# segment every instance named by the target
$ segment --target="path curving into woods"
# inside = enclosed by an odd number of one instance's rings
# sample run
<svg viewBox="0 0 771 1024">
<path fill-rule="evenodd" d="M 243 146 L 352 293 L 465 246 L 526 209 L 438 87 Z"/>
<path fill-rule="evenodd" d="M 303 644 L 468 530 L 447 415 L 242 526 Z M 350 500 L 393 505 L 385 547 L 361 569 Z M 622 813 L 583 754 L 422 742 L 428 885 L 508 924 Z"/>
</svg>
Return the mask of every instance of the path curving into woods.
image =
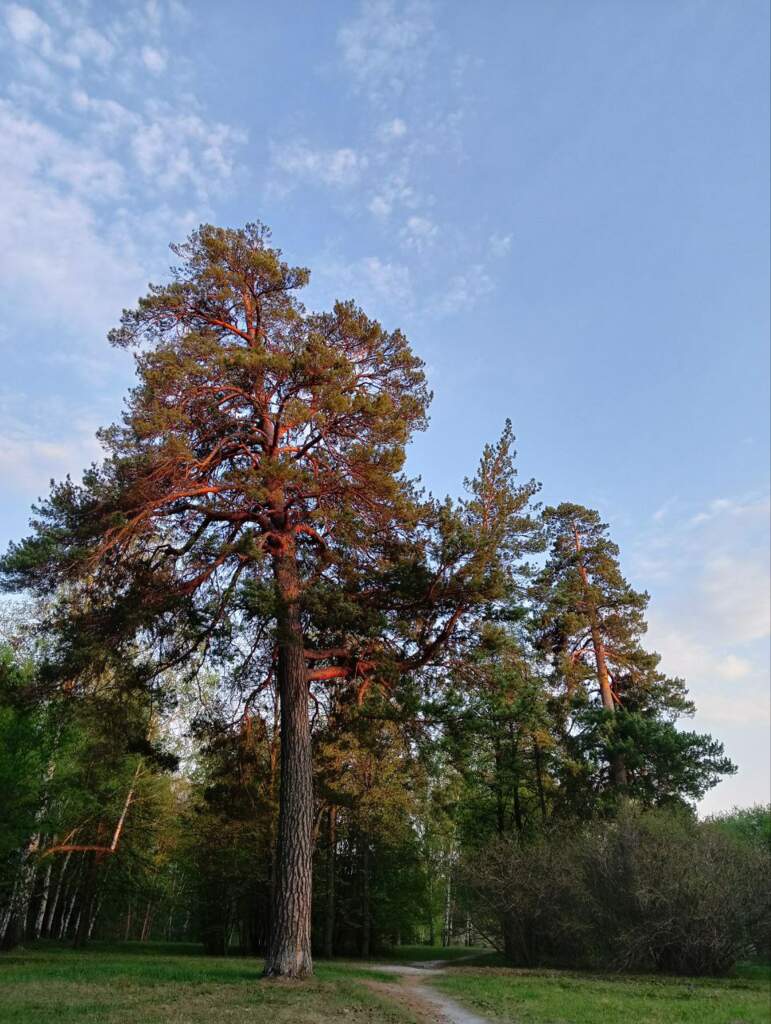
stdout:
<svg viewBox="0 0 771 1024">
<path fill-rule="evenodd" d="M 392 983 L 371 981 L 367 983 L 370 988 L 409 1009 L 425 1024 L 489 1024 L 488 1019 L 481 1017 L 457 1003 L 433 987 L 430 982 L 433 976 L 446 973 L 448 962 L 444 960 L 431 960 L 400 964 L 373 964 L 372 969 L 395 975 L 397 980 Z M 476 959 L 478 954 L 455 961 L 453 963 Z"/>
</svg>

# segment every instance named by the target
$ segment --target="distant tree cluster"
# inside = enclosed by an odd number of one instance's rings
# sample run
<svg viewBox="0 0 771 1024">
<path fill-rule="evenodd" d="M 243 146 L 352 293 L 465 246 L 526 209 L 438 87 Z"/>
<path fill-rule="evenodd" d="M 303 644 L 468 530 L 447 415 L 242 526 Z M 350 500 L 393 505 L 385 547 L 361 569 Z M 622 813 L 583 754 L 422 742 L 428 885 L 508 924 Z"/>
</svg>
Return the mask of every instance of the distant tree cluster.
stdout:
<svg viewBox="0 0 771 1024">
<path fill-rule="evenodd" d="M 621 573 L 618 550 L 597 512 L 571 503 L 541 509 L 536 482 L 517 482 L 511 425 L 485 450 L 461 500 L 436 500 L 403 475 L 406 444 L 426 423 L 428 394 L 421 364 L 399 330 L 389 333 L 350 302 L 310 314 L 295 297 L 309 271 L 288 266 L 261 224 L 239 230 L 202 227 L 174 251 L 179 259 L 168 285 L 153 287 L 110 336 L 115 345 L 136 347 L 137 379 L 121 423 L 100 432 L 107 456 L 76 484 L 67 478 L 35 510 L 31 536 L 10 548 L 0 565 L 4 586 L 27 595 L 29 613 L 5 624 L 0 670 L 0 942 L 41 937 L 197 940 L 213 952 L 261 952 L 269 974 L 302 977 L 312 971 L 312 951 L 363 955 L 400 941 L 494 941 L 516 960 L 560 953 L 541 927 L 569 932 L 557 886 L 545 917 L 536 896 L 552 875 L 524 887 L 542 925 L 529 927 L 515 895 L 539 856 L 571 856 L 571 876 L 591 876 L 603 841 L 621 849 L 630 831 L 654 848 L 655 808 L 675 809 L 666 849 L 703 842 L 690 806 L 734 768 L 716 739 L 682 729 L 677 720 L 694 712 L 683 681 L 662 674 L 658 656 L 643 646 L 648 595 L 634 590 Z M 719 971 L 742 944 L 736 937 L 718 952 L 661 956 L 658 968 Z M 495 870 L 503 888 L 490 925 L 491 876 L 470 862 Z M 618 920 L 634 951 L 647 933 Z M 747 845 L 721 834 L 720 857 Z M 639 897 L 616 885 L 621 903 Z M 572 832 L 578 847 L 554 839 Z M 623 967 L 642 962 L 632 950 Z"/>
</svg>

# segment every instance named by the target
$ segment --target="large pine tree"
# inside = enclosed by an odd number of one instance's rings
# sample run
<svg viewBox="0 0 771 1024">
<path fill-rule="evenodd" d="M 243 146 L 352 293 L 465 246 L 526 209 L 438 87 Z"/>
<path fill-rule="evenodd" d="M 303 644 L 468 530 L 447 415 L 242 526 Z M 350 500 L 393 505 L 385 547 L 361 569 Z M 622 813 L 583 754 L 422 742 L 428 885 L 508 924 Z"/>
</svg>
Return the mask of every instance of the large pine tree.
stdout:
<svg viewBox="0 0 771 1024">
<path fill-rule="evenodd" d="M 659 668 L 660 656 L 643 648 L 648 594 L 634 590 L 621 571 L 618 546 L 609 538 L 608 529 L 596 511 L 570 502 L 543 510 L 543 521 L 550 544 L 550 555 L 534 586 L 534 629 L 537 643 L 550 662 L 555 683 L 561 688 L 568 720 L 581 720 L 578 739 L 573 741 L 580 764 L 588 767 L 597 753 L 605 757 L 613 787 L 652 802 L 686 796 L 697 799 L 723 773 L 735 770 L 723 753 L 722 744 L 704 736 L 674 729 L 677 718 L 695 712 L 682 679 L 667 677 Z"/>
<path fill-rule="evenodd" d="M 509 428 L 498 446 L 488 449 L 468 500 L 457 506 L 424 499 L 402 474 L 406 442 L 424 424 L 429 397 L 421 365 L 400 331 L 387 332 L 352 303 L 337 303 L 330 313 L 308 313 L 293 294 L 308 281 L 308 270 L 287 266 L 263 225 L 252 224 L 239 231 L 203 226 L 173 250 L 179 259 L 169 284 L 152 287 L 110 336 L 114 345 L 136 348 L 137 385 L 130 393 L 122 423 L 100 432 L 108 457 L 77 485 L 67 479 L 37 508 L 32 537 L 12 547 L 0 567 L 7 586 L 55 596 L 46 625 L 57 637 L 45 675 L 78 688 L 108 672 L 116 687 L 163 689 L 166 668 L 193 673 L 211 664 L 239 685 L 248 705 L 275 678 L 280 703 L 281 777 L 273 908 L 266 974 L 301 977 L 311 972 L 310 925 L 313 804 L 309 686 L 391 684 L 437 660 L 478 606 L 498 594 L 524 499 L 508 491 Z"/>
<path fill-rule="evenodd" d="M 308 280 L 308 270 L 287 266 L 260 224 L 233 231 L 204 226 L 173 250 L 179 259 L 171 284 L 153 287 L 111 335 L 114 345 L 137 347 L 137 384 L 129 398 L 122 424 L 101 433 L 110 457 L 77 487 L 68 482 L 56 489 L 40 514 L 36 536 L 14 550 L 10 560 L 24 582 L 88 580 L 89 608 L 99 605 L 119 633 L 152 631 L 155 651 L 173 644 L 161 627 L 184 609 L 186 641 L 174 655 L 180 660 L 200 657 L 204 645 L 220 643 L 240 579 L 271 579 L 281 717 L 281 791 L 275 907 L 266 973 L 300 977 L 312 971 L 309 928 L 313 808 L 310 740 L 307 709 L 309 680 L 325 675 L 325 653 L 307 649 L 301 604 L 305 586 L 333 556 L 338 538 L 361 555 L 384 533 L 393 532 L 414 512 L 410 491 L 400 475 L 409 434 L 424 425 L 428 394 L 421 365 L 399 331 L 388 333 L 351 303 L 337 304 L 329 314 L 308 314 L 293 294 Z"/>
</svg>

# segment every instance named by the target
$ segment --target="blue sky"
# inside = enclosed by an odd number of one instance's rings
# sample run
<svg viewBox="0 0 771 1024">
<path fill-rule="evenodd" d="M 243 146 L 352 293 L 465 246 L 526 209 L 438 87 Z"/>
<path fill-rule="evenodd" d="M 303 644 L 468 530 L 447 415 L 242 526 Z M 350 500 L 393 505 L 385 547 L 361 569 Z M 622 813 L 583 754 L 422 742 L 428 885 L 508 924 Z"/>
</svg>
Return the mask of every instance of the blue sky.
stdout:
<svg viewBox="0 0 771 1024">
<path fill-rule="evenodd" d="M 24 532 L 30 501 L 46 491 L 48 478 L 77 472 L 97 454 L 94 430 L 115 418 L 131 376 L 131 358 L 108 349 L 104 333 L 170 261 L 166 245 L 202 221 L 235 225 L 254 218 L 267 222 L 290 260 L 311 266 L 310 306 L 352 296 L 389 327 L 401 325 L 427 363 L 435 395 L 430 430 L 413 445 L 409 464 L 435 492 L 458 493 L 485 440 L 495 439 L 508 415 L 516 426 L 521 474 L 542 480 L 545 501 L 575 500 L 598 508 L 610 523 L 632 581 L 651 592 L 650 639 L 670 673 L 685 675 L 700 709 L 695 725 L 719 735 L 742 770 L 706 798 L 704 811 L 768 799 L 769 639 L 769 7 L 766 0 L 726 3 L 685 0 L 568 0 L 304 2 L 31 2 L 0 7 L 0 302 L 0 545 Z"/>
</svg>

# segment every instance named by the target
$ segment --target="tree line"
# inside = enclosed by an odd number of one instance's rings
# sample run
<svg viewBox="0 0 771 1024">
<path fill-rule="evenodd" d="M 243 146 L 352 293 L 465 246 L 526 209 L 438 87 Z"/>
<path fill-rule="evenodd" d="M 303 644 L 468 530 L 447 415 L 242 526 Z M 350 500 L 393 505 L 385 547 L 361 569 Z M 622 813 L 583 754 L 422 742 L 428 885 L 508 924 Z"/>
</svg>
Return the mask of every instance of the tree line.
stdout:
<svg viewBox="0 0 771 1024">
<path fill-rule="evenodd" d="M 109 337 L 114 345 L 135 348 L 137 381 L 120 422 L 99 433 L 106 455 L 76 482 L 66 479 L 35 507 L 29 537 L 11 546 L 0 564 L 4 588 L 23 594 L 27 604 L 9 603 L 0 666 L 0 776 L 4 809 L 0 823 L 0 926 L 5 946 L 31 936 L 196 939 L 213 952 L 261 952 L 269 975 L 301 977 L 312 972 L 312 951 L 367 955 L 383 945 L 412 939 L 488 941 L 521 959 L 520 916 L 503 898 L 493 917 L 471 868 L 509 849 L 511 865 L 565 828 L 616 826 L 620 816 L 666 808 L 680 816 L 733 767 L 719 741 L 676 724 L 694 711 L 683 680 L 666 676 L 644 643 L 647 594 L 633 590 L 621 572 L 619 552 L 598 512 L 573 503 L 541 508 L 536 483 L 517 480 L 511 424 L 485 450 L 462 498 L 438 500 L 404 474 L 405 449 L 414 431 L 424 429 L 430 397 L 420 361 L 400 331 L 389 332 L 349 301 L 326 313 L 308 312 L 296 296 L 309 271 L 287 265 L 262 224 L 238 230 L 202 226 L 178 247 L 169 283 L 152 287 Z"/>
</svg>

